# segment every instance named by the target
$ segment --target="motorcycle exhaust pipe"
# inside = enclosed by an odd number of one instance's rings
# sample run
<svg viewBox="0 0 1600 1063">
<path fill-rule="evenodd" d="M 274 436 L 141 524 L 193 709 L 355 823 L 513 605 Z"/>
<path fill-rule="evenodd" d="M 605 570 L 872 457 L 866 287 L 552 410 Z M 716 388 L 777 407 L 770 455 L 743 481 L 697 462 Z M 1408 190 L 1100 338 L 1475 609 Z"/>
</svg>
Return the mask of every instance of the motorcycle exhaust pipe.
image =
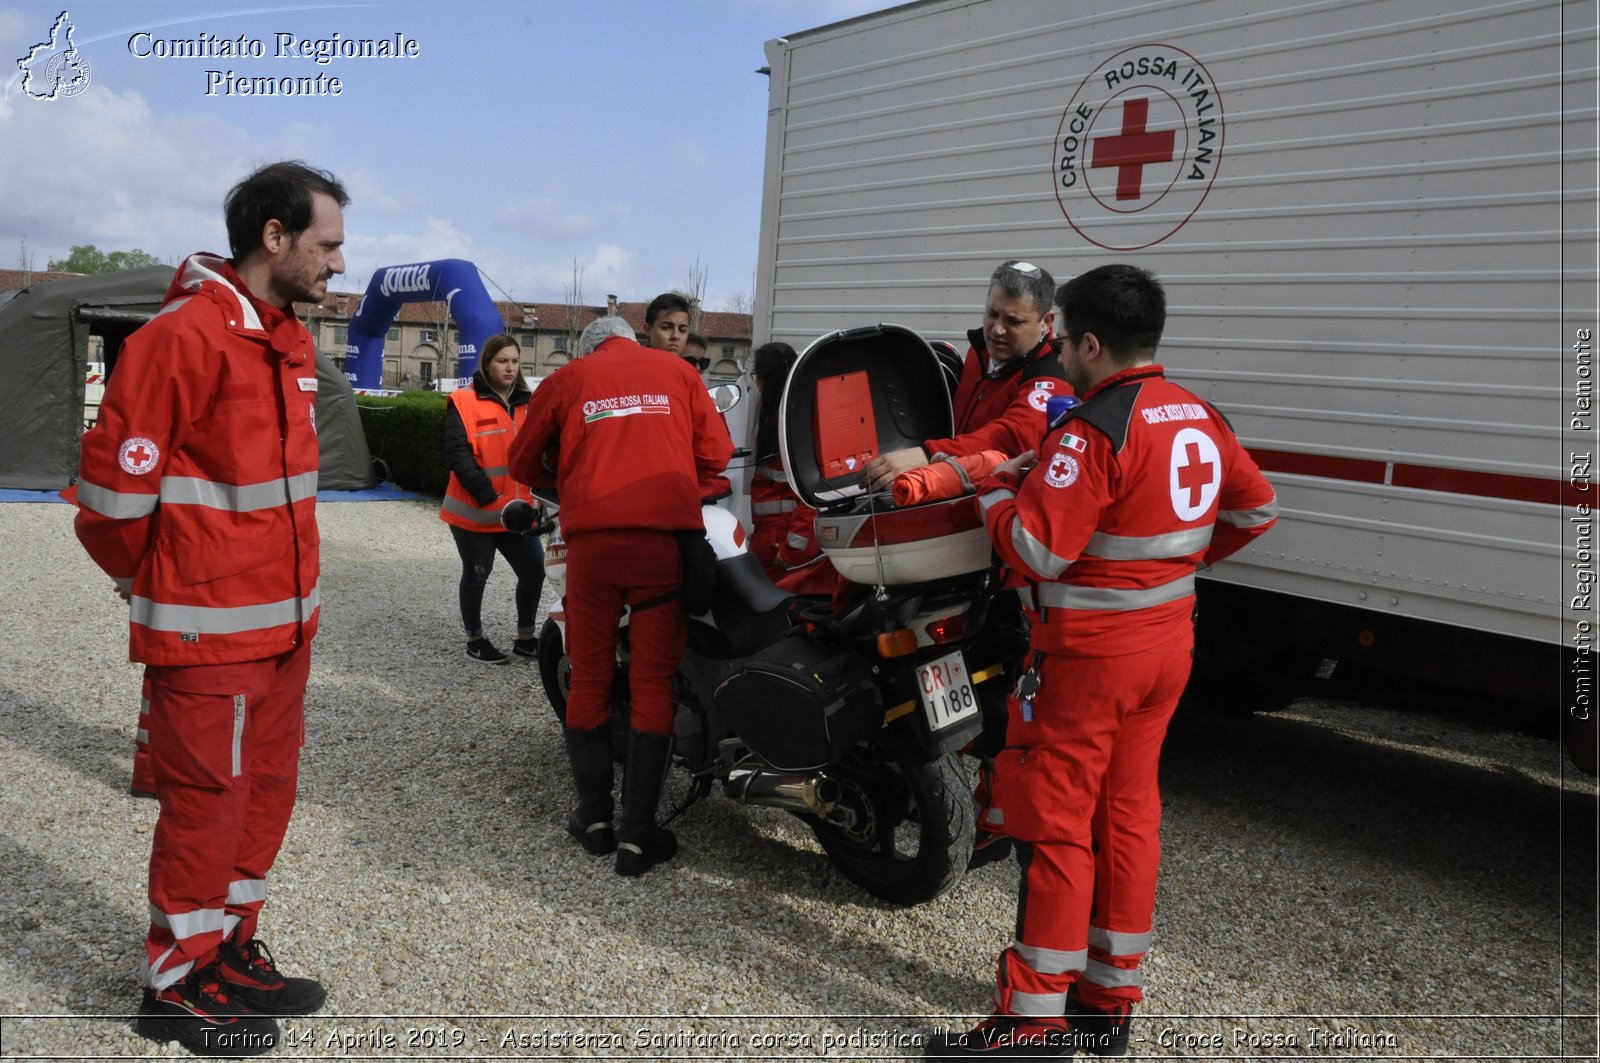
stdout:
<svg viewBox="0 0 1600 1063">
<path fill-rule="evenodd" d="M 823 815 L 831 813 L 839 803 L 841 792 L 837 782 L 823 775 L 790 775 L 755 769 L 735 768 L 724 782 L 724 790 L 727 795 L 744 803 Z"/>
</svg>

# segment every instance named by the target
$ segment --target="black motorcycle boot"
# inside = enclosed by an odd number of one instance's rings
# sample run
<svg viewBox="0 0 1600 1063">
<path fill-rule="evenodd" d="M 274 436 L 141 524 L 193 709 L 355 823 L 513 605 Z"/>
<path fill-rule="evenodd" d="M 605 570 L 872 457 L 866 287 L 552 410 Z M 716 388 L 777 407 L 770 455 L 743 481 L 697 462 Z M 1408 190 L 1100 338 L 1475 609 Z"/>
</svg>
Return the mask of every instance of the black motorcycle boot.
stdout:
<svg viewBox="0 0 1600 1063">
<path fill-rule="evenodd" d="M 564 733 L 568 757 L 572 768 L 579 805 L 569 815 L 565 830 L 591 854 L 604 855 L 616 850 L 617 840 L 611 822 L 614 813 L 611 728 L 608 724 L 594 729 L 566 729 Z"/>
<path fill-rule="evenodd" d="M 677 843 L 673 832 L 657 827 L 656 814 L 670 758 L 672 737 L 632 730 L 629 735 L 623 778 L 623 805 L 616 852 L 616 873 L 626 876 L 639 876 L 656 865 L 672 858 L 677 853 Z"/>
</svg>

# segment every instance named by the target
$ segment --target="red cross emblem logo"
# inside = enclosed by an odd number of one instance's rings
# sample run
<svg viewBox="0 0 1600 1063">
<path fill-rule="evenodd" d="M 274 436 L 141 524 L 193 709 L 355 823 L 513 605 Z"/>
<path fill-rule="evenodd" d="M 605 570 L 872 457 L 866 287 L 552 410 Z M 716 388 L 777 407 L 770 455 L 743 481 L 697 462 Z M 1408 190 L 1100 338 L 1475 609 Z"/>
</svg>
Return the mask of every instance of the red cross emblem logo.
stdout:
<svg viewBox="0 0 1600 1063">
<path fill-rule="evenodd" d="M 144 475 L 154 469 L 159 459 L 160 451 L 153 441 L 144 437 L 131 437 L 124 441 L 119 449 L 119 463 L 123 470 L 131 475 Z"/>
<path fill-rule="evenodd" d="M 1209 72 L 1195 56 L 1170 44 L 1152 43 L 1128 48 L 1102 61 L 1080 84 L 1064 112 L 1053 152 L 1052 178 L 1062 214 L 1079 234 L 1100 248 L 1135 251 L 1166 240 L 1191 219 L 1202 204 L 1221 166 L 1224 121 L 1221 95 Z"/>
<path fill-rule="evenodd" d="M 1221 469 L 1220 450 L 1210 436 L 1196 428 L 1184 428 L 1175 435 L 1172 445 L 1169 484 L 1174 512 L 1183 521 L 1194 521 L 1205 515 L 1210 508 L 1220 489 Z"/>
</svg>

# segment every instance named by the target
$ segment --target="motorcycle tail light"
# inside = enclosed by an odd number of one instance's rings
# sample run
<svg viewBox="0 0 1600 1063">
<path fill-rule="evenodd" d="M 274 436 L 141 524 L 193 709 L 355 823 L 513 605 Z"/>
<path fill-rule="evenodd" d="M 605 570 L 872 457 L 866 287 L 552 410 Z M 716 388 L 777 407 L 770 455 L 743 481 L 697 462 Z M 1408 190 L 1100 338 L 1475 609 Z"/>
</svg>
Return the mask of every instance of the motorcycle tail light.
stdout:
<svg viewBox="0 0 1600 1063">
<path fill-rule="evenodd" d="M 891 658 L 913 654 L 917 648 L 917 640 L 915 632 L 910 629 L 898 629 L 877 635 L 877 651 L 882 658 Z"/>
<path fill-rule="evenodd" d="M 937 645 L 956 641 L 965 637 L 967 630 L 967 614 L 963 612 L 931 621 L 925 626 L 925 630 L 932 641 Z"/>
</svg>

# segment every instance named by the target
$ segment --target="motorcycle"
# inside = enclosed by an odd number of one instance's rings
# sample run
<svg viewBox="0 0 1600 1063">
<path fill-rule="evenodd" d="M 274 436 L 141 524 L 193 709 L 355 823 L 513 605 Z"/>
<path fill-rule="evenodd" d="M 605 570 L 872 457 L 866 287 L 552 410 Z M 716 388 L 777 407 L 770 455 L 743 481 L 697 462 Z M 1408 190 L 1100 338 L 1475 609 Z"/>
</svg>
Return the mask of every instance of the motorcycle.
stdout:
<svg viewBox="0 0 1600 1063">
<path fill-rule="evenodd" d="M 716 556 L 708 609 L 688 619 L 688 645 L 673 681 L 673 762 L 691 781 L 678 816 L 719 784 L 725 796 L 742 803 L 788 811 L 808 824 L 828 858 L 846 878 L 876 897 L 906 906 L 933 900 L 952 889 L 965 874 L 975 838 L 973 787 L 960 755 L 1004 702 L 1008 656 L 1016 653 L 991 631 L 990 615 L 1001 584 L 972 496 L 894 511 L 884 496 L 850 489 L 859 461 L 837 462 L 837 440 L 813 439 L 818 422 L 797 405 L 791 429 L 789 406 L 859 358 L 863 341 L 882 359 L 914 368 L 905 378 L 927 377 L 931 388 L 860 375 L 844 386 L 825 385 L 819 398 L 876 432 L 878 450 L 938 434 L 937 400 L 942 398 L 946 434 L 951 414 L 943 373 L 927 344 L 907 329 L 879 326 L 823 337 L 791 369 L 781 427 L 787 468 L 810 468 L 803 455 L 819 454 L 813 475 L 790 473 L 799 495 L 819 508 L 818 538 L 843 576 L 873 588 L 842 609 L 827 601 L 796 598 L 773 585 L 747 546 L 737 516 L 715 504 L 702 507 L 706 537 Z M 565 545 L 559 534 L 558 500 L 546 493 L 547 509 L 555 512 L 545 571 L 559 595 L 539 636 L 539 675 L 550 705 L 563 726 L 571 670 L 565 649 Z M 627 616 L 623 619 L 610 698 L 619 758 L 629 716 Z M 924 405 L 934 410 L 933 425 L 901 414 Z M 891 402 L 874 417 L 875 393 Z M 844 449 L 861 457 L 853 438 Z"/>
</svg>

